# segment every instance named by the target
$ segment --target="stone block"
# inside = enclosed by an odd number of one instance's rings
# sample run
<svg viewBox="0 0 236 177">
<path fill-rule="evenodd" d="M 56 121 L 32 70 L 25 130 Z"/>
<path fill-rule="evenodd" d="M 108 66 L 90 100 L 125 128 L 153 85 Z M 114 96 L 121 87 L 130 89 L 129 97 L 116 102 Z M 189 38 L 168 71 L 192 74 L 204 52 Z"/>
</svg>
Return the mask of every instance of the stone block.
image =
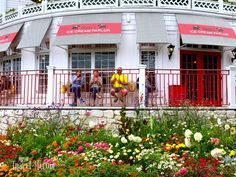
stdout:
<svg viewBox="0 0 236 177">
<path fill-rule="evenodd" d="M 137 115 L 135 111 L 126 111 L 126 117 L 135 118 L 136 118 Z"/>
<path fill-rule="evenodd" d="M 102 118 L 104 115 L 103 111 L 99 110 L 92 110 L 91 112 L 91 116 L 98 117 Z"/>
<path fill-rule="evenodd" d="M 114 118 L 114 111 L 112 110 L 108 110 L 104 111 L 104 117 L 107 118 L 111 119 Z"/>
<path fill-rule="evenodd" d="M 231 119 L 235 118 L 235 111 L 231 110 L 229 111 L 227 111 L 227 118 Z"/>
<path fill-rule="evenodd" d="M 116 110 L 115 109 L 114 114 L 116 117 L 118 115 L 119 117 L 120 113 L 120 110 Z"/>
<path fill-rule="evenodd" d="M 233 119 L 227 119 L 227 122 L 233 125 L 236 125 L 236 118 L 231 118 Z"/>
</svg>

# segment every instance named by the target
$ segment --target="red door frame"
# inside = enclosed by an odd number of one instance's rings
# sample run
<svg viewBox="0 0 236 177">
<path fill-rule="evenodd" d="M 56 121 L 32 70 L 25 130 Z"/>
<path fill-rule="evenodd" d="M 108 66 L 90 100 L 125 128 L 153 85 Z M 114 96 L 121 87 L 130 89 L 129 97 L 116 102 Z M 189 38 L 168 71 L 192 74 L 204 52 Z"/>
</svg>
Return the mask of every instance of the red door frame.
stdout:
<svg viewBox="0 0 236 177">
<path fill-rule="evenodd" d="M 194 94 L 194 84 L 193 86 L 186 85 L 187 92 L 193 92 L 188 94 L 190 95 L 191 94 L 190 98 L 188 98 L 191 104 L 195 105 L 210 106 L 220 106 L 222 105 L 221 96 L 221 53 L 219 52 L 196 51 L 188 50 L 181 50 L 180 53 L 180 67 L 181 71 L 180 75 L 184 77 L 187 77 L 183 75 L 188 75 L 190 79 L 189 80 L 184 82 L 189 82 L 186 84 L 191 84 L 195 82 L 190 80 L 191 76 L 193 80 L 193 78 L 197 77 L 197 86 L 195 86 L 197 90 L 196 89 Z M 183 59 L 183 54 L 194 56 L 195 54 L 196 58 L 196 63 L 190 63 L 191 67 L 195 65 L 198 68 L 193 68 L 197 70 L 195 71 L 190 69 L 190 71 L 183 71 Z M 215 71 L 207 70 L 209 69 L 204 69 L 204 64 L 208 66 L 212 66 L 209 64 L 215 64 L 213 63 L 208 63 L 204 63 L 204 56 L 208 55 L 206 56 L 210 55 L 217 58 L 218 62 L 217 63 L 217 75 L 216 75 L 215 74 L 216 70 Z M 182 81 L 182 77 L 180 77 L 181 79 L 180 83 L 184 83 Z M 187 65 L 187 61 L 186 64 L 186 70 L 188 70 Z M 196 76 L 194 77 L 193 73 L 196 73 Z M 215 82 L 215 75 L 216 79 L 217 85 Z M 196 99 L 193 99 L 194 95 L 195 95 Z M 212 58 L 212 61 L 214 62 L 214 58 Z M 192 89 L 189 90 L 188 87 Z M 209 80 L 204 80 L 207 79 Z M 207 81 L 210 80 L 209 82 Z M 209 98 L 210 95 L 210 100 Z"/>
</svg>

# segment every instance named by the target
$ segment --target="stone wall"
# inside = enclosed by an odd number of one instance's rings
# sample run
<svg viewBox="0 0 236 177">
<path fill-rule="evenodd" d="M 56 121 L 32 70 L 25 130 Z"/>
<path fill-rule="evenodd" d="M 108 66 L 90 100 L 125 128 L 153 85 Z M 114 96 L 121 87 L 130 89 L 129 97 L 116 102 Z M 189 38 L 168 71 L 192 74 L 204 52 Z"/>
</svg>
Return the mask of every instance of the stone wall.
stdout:
<svg viewBox="0 0 236 177">
<path fill-rule="evenodd" d="M 120 118 L 120 109 L 109 109 L 91 110 L 91 108 L 85 109 L 39 109 L 19 109 L 11 108 L 13 109 L 6 108 L 8 109 L 0 109 L 0 134 L 5 132 L 6 129 L 9 125 L 14 124 L 21 120 L 25 116 L 33 119 L 38 117 L 45 118 L 52 116 L 59 113 L 61 117 L 67 118 L 77 123 L 81 120 L 85 120 L 85 124 L 89 124 L 90 120 L 96 123 L 103 123 L 107 124 L 107 128 L 113 130 L 117 128 L 117 123 Z M 165 112 L 172 115 L 179 114 L 179 115 L 183 114 L 187 111 L 197 111 L 198 115 L 203 115 L 207 117 L 213 117 L 217 119 L 220 118 L 223 123 L 226 122 L 230 124 L 236 124 L 236 110 L 225 109 L 219 108 L 221 109 L 194 109 L 196 108 L 191 109 L 167 108 L 169 109 L 147 110 L 140 110 L 139 114 L 143 117 L 156 116 L 161 117 Z M 132 110 L 126 110 L 126 117 L 137 118 L 137 111 L 130 109 Z"/>
</svg>

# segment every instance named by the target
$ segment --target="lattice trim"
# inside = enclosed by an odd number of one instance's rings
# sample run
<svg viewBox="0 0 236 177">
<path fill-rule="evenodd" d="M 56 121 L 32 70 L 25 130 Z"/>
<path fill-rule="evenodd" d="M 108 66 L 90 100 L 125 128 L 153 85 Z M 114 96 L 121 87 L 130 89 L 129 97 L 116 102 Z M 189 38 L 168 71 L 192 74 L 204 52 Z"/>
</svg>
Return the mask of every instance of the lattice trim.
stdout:
<svg viewBox="0 0 236 177">
<path fill-rule="evenodd" d="M 165 6 L 186 6 L 184 7 L 189 6 L 189 0 L 159 0 L 160 5 Z"/>
<path fill-rule="evenodd" d="M 154 0 L 121 0 L 121 4 L 127 6 L 135 6 L 139 5 L 137 6 L 142 5 L 151 5 L 151 6 L 155 5 L 156 1 Z"/>
<path fill-rule="evenodd" d="M 56 10 L 63 9 L 72 8 L 76 7 L 76 2 L 74 1 L 61 1 L 63 2 L 58 1 L 60 2 L 48 3 L 47 6 L 47 10 Z"/>
<path fill-rule="evenodd" d="M 107 7 L 116 6 L 117 2 L 116 0 L 82 0 L 81 3 L 81 7 L 87 7 L 92 6 L 90 7 L 94 7 L 98 6 L 96 7 L 102 7 L 100 6 L 105 7 Z"/>
<path fill-rule="evenodd" d="M 219 3 L 218 2 L 214 2 L 200 1 L 194 1 L 194 8 L 208 9 L 215 10 L 219 10 Z"/>
<path fill-rule="evenodd" d="M 22 15 L 24 15 L 36 13 L 42 11 L 42 6 L 31 6 L 33 7 L 28 7 L 23 9 L 22 11 Z"/>
<path fill-rule="evenodd" d="M 223 6 L 223 10 L 227 12 L 236 12 L 236 6 L 235 5 L 225 4 Z"/>
<path fill-rule="evenodd" d="M 15 12 L 11 14 L 5 16 L 5 20 L 8 21 L 14 19 L 18 17 L 18 12 Z"/>
</svg>

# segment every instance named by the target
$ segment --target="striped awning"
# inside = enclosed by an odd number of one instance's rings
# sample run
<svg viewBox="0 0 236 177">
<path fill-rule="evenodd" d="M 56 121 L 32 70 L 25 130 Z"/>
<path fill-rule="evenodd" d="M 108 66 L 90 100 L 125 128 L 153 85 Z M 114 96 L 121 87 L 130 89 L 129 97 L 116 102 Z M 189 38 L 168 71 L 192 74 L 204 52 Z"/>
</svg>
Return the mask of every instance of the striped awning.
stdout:
<svg viewBox="0 0 236 177">
<path fill-rule="evenodd" d="M 23 24 L 17 24 L 19 25 L 14 25 L 0 30 L 0 52 L 2 52 L 7 51 L 11 44 L 13 42 L 17 35 Z"/>
<path fill-rule="evenodd" d="M 136 13 L 136 21 L 137 39 L 137 43 L 168 43 L 167 33 L 163 15 L 162 14 L 152 13 Z"/>
<path fill-rule="evenodd" d="M 18 44 L 17 48 L 21 48 L 36 47 L 40 46 L 44 37 L 46 33 L 47 32 L 52 20 L 51 18 L 47 19 L 43 19 L 37 20 L 30 22 L 30 23 L 25 32 L 22 36 L 19 45 Z"/>
<path fill-rule="evenodd" d="M 233 29 L 227 20 L 220 18 L 209 17 L 205 16 L 183 15 L 177 15 L 177 20 L 182 40 L 184 44 L 197 44 L 206 45 L 227 46 L 236 46 L 236 35 Z"/>
<path fill-rule="evenodd" d="M 94 14 L 85 15 L 71 16 L 63 17 L 63 20 L 61 25 L 57 33 L 56 38 L 53 44 L 56 45 L 65 45 L 88 44 L 115 44 L 120 43 L 121 37 L 121 29 L 122 25 L 121 20 L 121 15 L 120 13 L 118 14 L 98 14 L 100 15 Z"/>
</svg>

